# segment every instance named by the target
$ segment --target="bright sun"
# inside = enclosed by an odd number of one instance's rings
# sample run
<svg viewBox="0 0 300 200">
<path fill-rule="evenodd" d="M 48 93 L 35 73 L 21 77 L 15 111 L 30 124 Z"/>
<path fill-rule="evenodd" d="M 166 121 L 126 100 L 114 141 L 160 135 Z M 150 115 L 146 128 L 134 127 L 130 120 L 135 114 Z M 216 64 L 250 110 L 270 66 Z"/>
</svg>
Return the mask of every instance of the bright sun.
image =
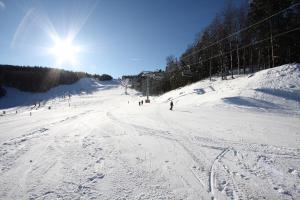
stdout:
<svg viewBox="0 0 300 200">
<path fill-rule="evenodd" d="M 71 65 L 77 64 L 77 58 L 76 60 L 77 55 L 80 51 L 80 48 L 77 46 L 73 45 L 73 43 L 72 39 L 68 37 L 68 38 L 63 39 L 59 38 L 55 38 L 54 42 L 54 46 L 50 49 L 50 53 L 55 57 L 57 66 L 58 65 L 65 64 L 73 64 Z"/>
</svg>

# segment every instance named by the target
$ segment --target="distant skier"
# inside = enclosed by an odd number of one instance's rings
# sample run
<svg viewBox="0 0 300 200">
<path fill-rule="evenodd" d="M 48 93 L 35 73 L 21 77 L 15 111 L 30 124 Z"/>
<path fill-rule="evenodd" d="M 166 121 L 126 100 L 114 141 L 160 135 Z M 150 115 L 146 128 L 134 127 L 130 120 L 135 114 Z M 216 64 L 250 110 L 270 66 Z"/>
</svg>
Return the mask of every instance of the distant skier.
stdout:
<svg viewBox="0 0 300 200">
<path fill-rule="evenodd" d="M 143 99 L 141 102 L 141 105 L 143 105 Z"/>
<path fill-rule="evenodd" d="M 139 100 L 139 105 L 140 107 L 141 103 Z"/>
<path fill-rule="evenodd" d="M 171 101 L 170 104 L 170 110 L 173 110 L 173 101 Z"/>
</svg>

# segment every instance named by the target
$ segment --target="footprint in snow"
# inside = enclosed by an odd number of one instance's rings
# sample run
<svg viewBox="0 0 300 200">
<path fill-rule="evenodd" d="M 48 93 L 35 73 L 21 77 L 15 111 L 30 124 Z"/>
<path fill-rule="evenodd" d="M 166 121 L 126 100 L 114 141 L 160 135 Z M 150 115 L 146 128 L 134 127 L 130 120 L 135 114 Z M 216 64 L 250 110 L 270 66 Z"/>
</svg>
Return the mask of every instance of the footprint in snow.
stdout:
<svg viewBox="0 0 300 200">
<path fill-rule="evenodd" d="M 295 175 L 297 175 L 297 171 L 295 169 L 291 168 L 289 168 L 288 171 L 288 173 Z"/>
<path fill-rule="evenodd" d="M 101 163 L 102 159 L 103 160 L 105 159 L 102 157 L 100 158 L 95 162 L 97 163 Z"/>
<path fill-rule="evenodd" d="M 88 178 L 89 181 L 93 181 L 97 179 L 101 179 L 104 178 L 105 175 L 102 173 L 97 173 L 97 174 L 93 176 Z"/>
</svg>

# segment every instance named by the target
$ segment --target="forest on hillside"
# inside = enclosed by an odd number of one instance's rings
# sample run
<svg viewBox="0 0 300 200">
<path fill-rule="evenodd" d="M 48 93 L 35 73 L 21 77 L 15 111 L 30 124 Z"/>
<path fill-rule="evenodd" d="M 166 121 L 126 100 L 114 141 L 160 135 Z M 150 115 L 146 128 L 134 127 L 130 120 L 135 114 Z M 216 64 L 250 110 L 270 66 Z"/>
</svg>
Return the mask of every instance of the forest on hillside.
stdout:
<svg viewBox="0 0 300 200">
<path fill-rule="evenodd" d="M 233 1 L 227 1 L 226 5 L 214 18 L 209 25 L 196 36 L 195 40 L 182 54 L 179 58 L 171 55 L 167 57 L 165 70 L 160 77 L 155 78 L 151 78 L 150 83 L 154 83 L 149 87 L 153 94 L 159 94 L 212 76 L 217 75 L 226 80 L 229 75 L 233 79 L 235 74 L 246 73 L 253 73 L 260 70 L 277 66 L 288 63 L 300 62 L 300 5 L 299 0 L 280 0 L 276 1 L 270 0 L 253 0 L 251 1 L 245 1 L 239 5 L 234 4 Z M 133 87 L 144 92 L 146 83 L 145 77 L 138 77 L 133 83 Z"/>
<path fill-rule="evenodd" d="M 112 80 L 111 76 L 107 74 L 99 75 L 95 74 L 93 75 L 83 72 L 76 72 L 53 68 L 41 67 L 16 66 L 11 65 L 0 65 L 0 96 L 4 96 L 6 92 L 2 86 L 14 87 L 22 91 L 33 92 L 45 92 L 54 87 L 64 84 L 72 84 L 81 79 L 86 77 L 90 78 L 94 78 L 101 81 Z"/>
</svg>

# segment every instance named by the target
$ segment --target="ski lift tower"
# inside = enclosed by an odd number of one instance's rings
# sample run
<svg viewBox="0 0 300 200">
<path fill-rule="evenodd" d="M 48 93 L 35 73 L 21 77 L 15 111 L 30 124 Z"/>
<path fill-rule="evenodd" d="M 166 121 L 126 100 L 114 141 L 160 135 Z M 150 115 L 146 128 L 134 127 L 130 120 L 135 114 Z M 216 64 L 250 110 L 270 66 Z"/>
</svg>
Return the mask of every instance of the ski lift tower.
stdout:
<svg viewBox="0 0 300 200">
<path fill-rule="evenodd" d="M 129 79 L 127 78 L 123 79 L 125 80 L 121 80 L 121 85 L 124 87 L 125 91 L 126 96 L 128 93 L 127 94 L 127 90 L 129 83 Z"/>
<path fill-rule="evenodd" d="M 144 74 L 141 76 L 146 77 L 146 81 L 147 85 L 146 92 L 147 100 L 146 98 L 145 103 L 150 103 L 149 94 L 149 89 L 150 85 L 149 80 L 151 78 L 157 80 L 161 79 L 162 77 L 155 75 L 155 73 L 150 71 L 143 71 L 142 73 Z"/>
</svg>

